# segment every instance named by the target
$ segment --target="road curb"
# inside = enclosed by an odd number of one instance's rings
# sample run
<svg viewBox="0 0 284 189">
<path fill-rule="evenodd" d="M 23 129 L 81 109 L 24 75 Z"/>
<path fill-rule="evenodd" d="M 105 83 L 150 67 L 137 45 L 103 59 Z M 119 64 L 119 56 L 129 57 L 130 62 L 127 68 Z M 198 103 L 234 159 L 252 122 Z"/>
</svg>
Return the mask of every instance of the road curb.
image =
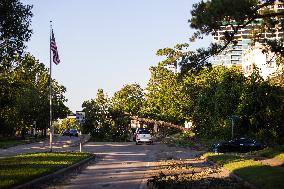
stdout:
<svg viewBox="0 0 284 189">
<path fill-rule="evenodd" d="M 12 187 L 12 189 L 18 189 L 35 188 L 39 185 L 45 183 L 54 179 L 59 176 L 61 176 L 69 172 L 81 167 L 85 164 L 89 162 L 94 159 L 95 159 L 95 156 L 93 154 L 92 156 L 68 167 L 61 169 L 53 173 L 40 177 L 30 181 L 23 184 Z"/>
<path fill-rule="evenodd" d="M 247 187 L 250 189 L 258 189 L 257 187 L 247 181 L 235 174 L 228 170 L 223 167 L 221 167 L 223 171 L 225 171 L 230 177 L 235 179 L 240 182 L 241 182 Z M 207 160 L 205 161 L 212 165 L 214 165 L 220 167 L 219 165 L 212 161 L 207 158 L 204 158 Z"/>
</svg>

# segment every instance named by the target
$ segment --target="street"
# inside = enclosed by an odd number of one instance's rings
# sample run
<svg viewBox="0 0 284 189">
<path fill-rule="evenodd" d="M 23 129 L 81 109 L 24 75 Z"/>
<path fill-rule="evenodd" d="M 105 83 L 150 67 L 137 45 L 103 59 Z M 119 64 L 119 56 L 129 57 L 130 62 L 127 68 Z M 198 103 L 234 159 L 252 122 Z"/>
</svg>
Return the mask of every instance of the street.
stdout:
<svg viewBox="0 0 284 189">
<path fill-rule="evenodd" d="M 121 143 L 107 143 L 91 142 L 86 144 L 85 143 L 83 150 L 98 155 L 98 161 L 88 166 L 79 174 L 73 178 L 67 179 L 62 183 L 48 187 L 49 189 L 54 188 L 93 188 L 97 189 L 104 188 L 102 189 L 112 188 L 135 189 L 142 189 L 147 188 L 147 180 L 151 175 L 159 166 L 159 160 L 193 158 L 200 153 L 199 152 L 191 151 L 189 149 L 173 147 L 169 147 L 163 144 L 154 143 L 154 145 L 137 145 L 133 142 Z"/>
</svg>

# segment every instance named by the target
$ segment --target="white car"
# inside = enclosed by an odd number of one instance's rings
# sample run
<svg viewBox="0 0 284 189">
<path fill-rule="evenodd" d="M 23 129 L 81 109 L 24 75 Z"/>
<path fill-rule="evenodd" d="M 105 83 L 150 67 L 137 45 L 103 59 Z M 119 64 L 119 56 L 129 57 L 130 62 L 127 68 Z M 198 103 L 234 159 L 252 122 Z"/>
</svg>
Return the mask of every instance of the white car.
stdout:
<svg viewBox="0 0 284 189">
<path fill-rule="evenodd" d="M 152 136 L 151 135 L 149 130 L 144 128 L 139 128 L 141 129 L 137 129 L 136 134 L 136 145 L 137 145 L 141 143 L 153 144 Z"/>
</svg>

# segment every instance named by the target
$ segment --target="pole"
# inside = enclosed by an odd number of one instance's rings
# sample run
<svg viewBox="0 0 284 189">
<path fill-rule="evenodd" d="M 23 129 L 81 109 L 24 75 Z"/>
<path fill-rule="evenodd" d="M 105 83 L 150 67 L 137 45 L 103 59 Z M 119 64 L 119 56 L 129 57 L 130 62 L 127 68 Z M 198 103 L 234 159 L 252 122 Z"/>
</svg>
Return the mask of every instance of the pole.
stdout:
<svg viewBox="0 0 284 189">
<path fill-rule="evenodd" d="M 234 122 L 235 122 L 233 118 L 232 117 L 232 122 L 231 133 L 232 137 L 231 135 L 232 141 L 234 138 Z"/>
<path fill-rule="evenodd" d="M 51 55 L 52 57 L 51 47 L 50 50 L 50 68 L 49 83 L 49 93 L 50 109 L 50 121 L 49 119 L 50 123 L 49 125 L 50 131 L 50 152 L 52 152 L 52 143 L 53 135 L 52 120 L 52 60 Z M 50 45 L 51 43 L 52 27 L 52 21 L 50 21 Z"/>
<path fill-rule="evenodd" d="M 79 123 L 79 136 L 80 142 L 80 146 L 79 149 L 81 153 L 82 151 L 82 138 L 81 125 L 81 120 Z"/>
</svg>

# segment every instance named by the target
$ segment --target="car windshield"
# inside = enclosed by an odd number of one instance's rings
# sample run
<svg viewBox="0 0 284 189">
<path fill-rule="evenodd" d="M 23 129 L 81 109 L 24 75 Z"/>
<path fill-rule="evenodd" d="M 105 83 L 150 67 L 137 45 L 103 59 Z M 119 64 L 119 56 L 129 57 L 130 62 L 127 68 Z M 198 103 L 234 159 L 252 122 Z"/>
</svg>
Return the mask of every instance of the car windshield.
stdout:
<svg viewBox="0 0 284 189">
<path fill-rule="evenodd" d="M 149 130 L 140 130 L 139 129 L 138 134 L 150 134 Z"/>
<path fill-rule="evenodd" d="M 235 142 L 238 143 L 254 143 L 254 140 L 246 138 L 238 138 L 240 139 L 236 139 Z"/>
</svg>

